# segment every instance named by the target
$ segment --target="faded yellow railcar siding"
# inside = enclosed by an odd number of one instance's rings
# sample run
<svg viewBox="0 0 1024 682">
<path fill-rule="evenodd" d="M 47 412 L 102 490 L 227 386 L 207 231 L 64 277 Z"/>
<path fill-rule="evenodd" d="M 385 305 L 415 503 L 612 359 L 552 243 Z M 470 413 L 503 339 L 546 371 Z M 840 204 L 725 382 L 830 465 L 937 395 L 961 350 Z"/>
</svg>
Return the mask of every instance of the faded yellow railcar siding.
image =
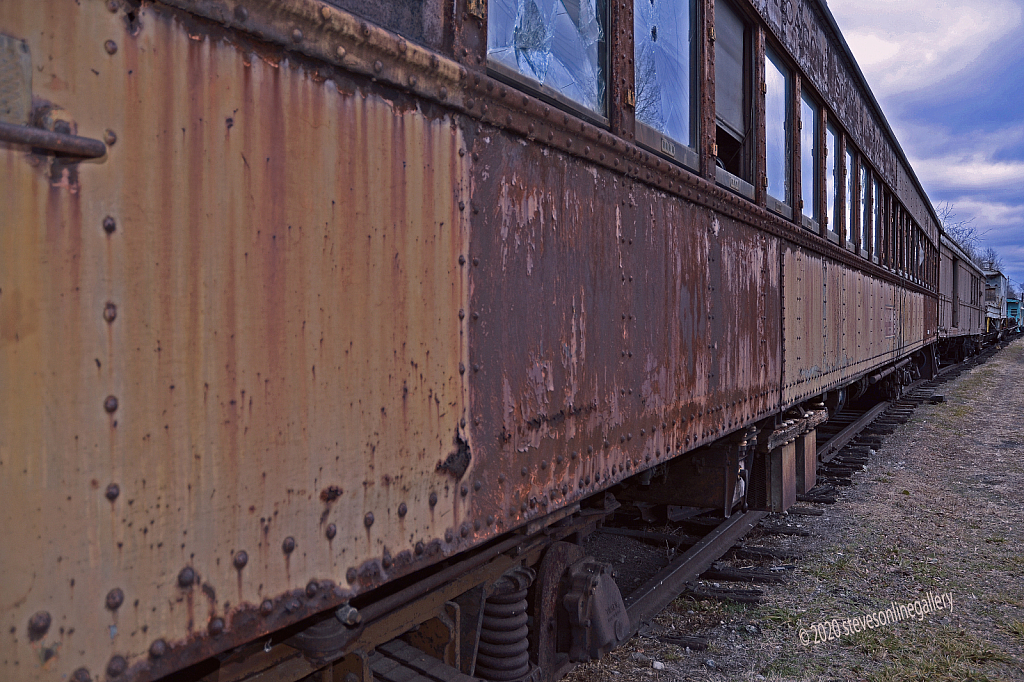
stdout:
<svg viewBox="0 0 1024 682">
<path fill-rule="evenodd" d="M 325 80 L 304 62 L 235 43 L 176 14 L 143 6 L 138 32 L 99 0 L 0 3 L 0 32 L 29 41 L 36 96 L 63 108 L 81 135 L 102 139 L 108 128 L 118 135 L 105 158 L 50 174 L 49 160 L 22 147 L 0 144 L 0 514 L 6 545 L 0 557 L 0 678 L 63 680 L 81 666 L 99 680 L 114 654 L 138 664 L 156 638 L 174 644 L 206 636 L 209 619 L 223 617 L 229 632 L 238 609 L 305 588 L 309 581 L 331 581 L 348 592 L 347 570 L 443 536 L 466 504 L 434 469 L 451 451 L 467 397 L 458 365 L 466 359 L 458 315 L 469 295 L 459 259 L 468 233 L 457 204 L 467 185 L 460 129 L 441 111 L 428 116 L 412 103 L 399 104 L 378 90 Z M 27 623 L 40 610 L 53 617 L 46 636 L 30 642 Z M 189 566 L 198 578 L 194 588 L 179 588 L 178 573 Z M 105 609 L 105 596 L 116 587 L 125 595 L 120 609 Z M 232 559 L 243 550 L 249 562 L 239 570 Z M 110 235 L 101 227 L 107 215 L 117 223 Z M 107 303 L 116 305 L 116 319 L 104 320 Z M 117 398 L 116 411 L 104 410 L 108 395 Z M 291 555 L 281 549 L 288 536 L 296 543 Z"/>
<path fill-rule="evenodd" d="M 833 389 L 871 369 L 906 355 L 923 347 L 925 340 L 924 308 L 926 303 L 924 295 L 873 277 L 799 247 L 787 245 L 783 254 L 784 328 L 783 404 L 788 405 Z"/>
</svg>

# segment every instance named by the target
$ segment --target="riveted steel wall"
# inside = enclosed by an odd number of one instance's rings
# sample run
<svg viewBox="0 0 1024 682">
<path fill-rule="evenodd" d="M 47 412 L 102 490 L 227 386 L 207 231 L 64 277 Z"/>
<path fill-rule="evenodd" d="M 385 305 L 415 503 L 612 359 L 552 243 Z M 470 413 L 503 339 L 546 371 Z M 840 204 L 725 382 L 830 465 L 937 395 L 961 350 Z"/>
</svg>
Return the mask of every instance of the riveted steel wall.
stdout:
<svg viewBox="0 0 1024 682">
<path fill-rule="evenodd" d="M 0 145 L 0 194 L 11 218 L 0 231 L 0 384 L 0 439 L 0 515 L 12 530 L 0 569 L 13 578 L 0 587 L 0 672 L 10 679 L 64 679 L 82 667 L 94 678 L 149 679 L 281 628 L 467 548 L 778 411 L 784 378 L 786 402 L 810 396 L 909 345 L 893 339 L 919 315 L 890 282 L 863 277 L 857 259 L 618 137 L 486 76 L 482 66 L 483 21 L 471 17 L 458 33 L 384 12 L 392 29 L 441 50 L 435 53 L 320 2 L 175 0 L 155 4 L 51 1 L 0 4 L 0 31 L 29 41 L 38 111 L 110 146 L 96 162 L 63 164 L 18 145 Z M 850 311 L 883 329 L 864 341 Z"/>
<path fill-rule="evenodd" d="M 960 249 L 943 236 L 940 255 L 938 326 L 940 338 L 980 334 L 984 332 L 985 319 L 982 305 L 975 303 L 975 294 L 972 290 L 977 279 L 983 278 L 983 274 L 966 256 Z M 955 325 L 953 313 L 954 300 L 960 312 Z M 958 270 L 958 276 L 954 278 L 954 270 Z"/>
<path fill-rule="evenodd" d="M 676 454 L 714 440 L 777 408 L 780 370 L 778 240 L 737 221 L 620 176 L 595 169 L 583 160 L 519 141 L 492 129 L 475 134 L 474 154 L 470 358 L 472 364 L 471 407 L 475 448 L 487 461 L 494 506 L 510 518 L 589 493 Z"/>
<path fill-rule="evenodd" d="M 0 556 L 0 678 L 63 680 L 82 667 L 97 681 L 109 673 L 152 677 L 316 612 L 368 586 L 438 559 L 465 542 L 451 535 L 467 508 L 451 472 L 436 467 L 471 437 L 461 427 L 468 391 L 459 369 L 466 356 L 459 315 L 469 302 L 464 252 L 469 230 L 458 206 L 468 188 L 463 135 L 444 110 L 425 110 L 414 101 L 316 68 L 265 45 L 236 41 L 218 26 L 157 7 L 56 1 L 0 4 L 0 31 L 29 42 L 36 100 L 61 108 L 82 135 L 109 141 L 106 158 L 67 166 L 19 145 L 0 144 L 0 510 L 6 546 Z"/>
<path fill-rule="evenodd" d="M 929 326 L 927 309 L 934 306 L 934 299 L 875 278 L 804 249 L 786 244 L 783 255 L 783 274 L 785 342 L 784 353 L 783 404 L 788 405 L 843 385 L 867 371 L 913 352 L 936 338 L 934 322 Z"/>
</svg>

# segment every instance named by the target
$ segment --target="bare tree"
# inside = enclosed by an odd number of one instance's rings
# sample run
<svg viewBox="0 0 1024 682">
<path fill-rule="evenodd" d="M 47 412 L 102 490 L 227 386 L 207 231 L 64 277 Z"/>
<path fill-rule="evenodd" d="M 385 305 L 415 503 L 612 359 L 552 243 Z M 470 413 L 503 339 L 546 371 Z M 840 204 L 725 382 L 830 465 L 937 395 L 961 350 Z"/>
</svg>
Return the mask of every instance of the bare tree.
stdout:
<svg viewBox="0 0 1024 682">
<path fill-rule="evenodd" d="M 963 220 L 956 220 L 955 206 L 949 202 L 944 202 L 936 207 L 936 212 L 939 218 L 944 232 L 958 244 L 971 260 L 980 265 L 983 256 L 979 251 L 978 240 L 988 231 L 982 232 L 973 224 L 974 218 Z"/>
<path fill-rule="evenodd" d="M 987 247 L 980 255 L 980 262 L 984 264 L 989 268 L 993 270 L 1002 270 L 1004 266 L 1004 263 L 1002 258 L 995 249 L 991 247 Z"/>
</svg>

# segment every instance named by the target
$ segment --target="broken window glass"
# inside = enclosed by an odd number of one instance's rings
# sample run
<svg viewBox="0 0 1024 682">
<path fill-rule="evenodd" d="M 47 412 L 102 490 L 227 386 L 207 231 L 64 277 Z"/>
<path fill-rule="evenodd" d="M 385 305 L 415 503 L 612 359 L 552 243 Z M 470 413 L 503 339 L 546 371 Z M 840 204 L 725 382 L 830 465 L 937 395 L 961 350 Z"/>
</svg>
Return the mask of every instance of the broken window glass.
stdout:
<svg viewBox="0 0 1024 682">
<path fill-rule="evenodd" d="M 694 0 L 634 0 L 635 114 L 637 120 L 690 147 L 694 146 L 695 114 L 694 97 L 695 89 L 695 4 Z"/>
<path fill-rule="evenodd" d="M 604 48 L 605 40 L 606 0 L 491 0 L 488 4 L 488 57 L 494 63 L 512 70 L 534 81 L 542 88 L 551 90 L 600 114 L 605 112 L 605 84 L 606 74 Z"/>
</svg>

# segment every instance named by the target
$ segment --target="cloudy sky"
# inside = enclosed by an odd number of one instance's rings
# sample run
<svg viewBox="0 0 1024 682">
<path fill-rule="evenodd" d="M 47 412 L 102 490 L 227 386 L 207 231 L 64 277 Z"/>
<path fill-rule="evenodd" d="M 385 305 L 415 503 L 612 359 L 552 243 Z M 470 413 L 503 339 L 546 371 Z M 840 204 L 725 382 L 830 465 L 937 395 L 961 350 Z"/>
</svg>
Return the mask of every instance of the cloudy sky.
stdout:
<svg viewBox="0 0 1024 682">
<path fill-rule="evenodd" d="M 912 165 L 937 210 L 945 201 L 953 205 L 957 220 L 972 220 L 980 236 L 979 248 L 994 247 L 1002 257 L 1006 273 L 1019 291 L 1024 283 L 1024 37 L 1024 0 L 828 0 L 829 6 Z"/>
</svg>

